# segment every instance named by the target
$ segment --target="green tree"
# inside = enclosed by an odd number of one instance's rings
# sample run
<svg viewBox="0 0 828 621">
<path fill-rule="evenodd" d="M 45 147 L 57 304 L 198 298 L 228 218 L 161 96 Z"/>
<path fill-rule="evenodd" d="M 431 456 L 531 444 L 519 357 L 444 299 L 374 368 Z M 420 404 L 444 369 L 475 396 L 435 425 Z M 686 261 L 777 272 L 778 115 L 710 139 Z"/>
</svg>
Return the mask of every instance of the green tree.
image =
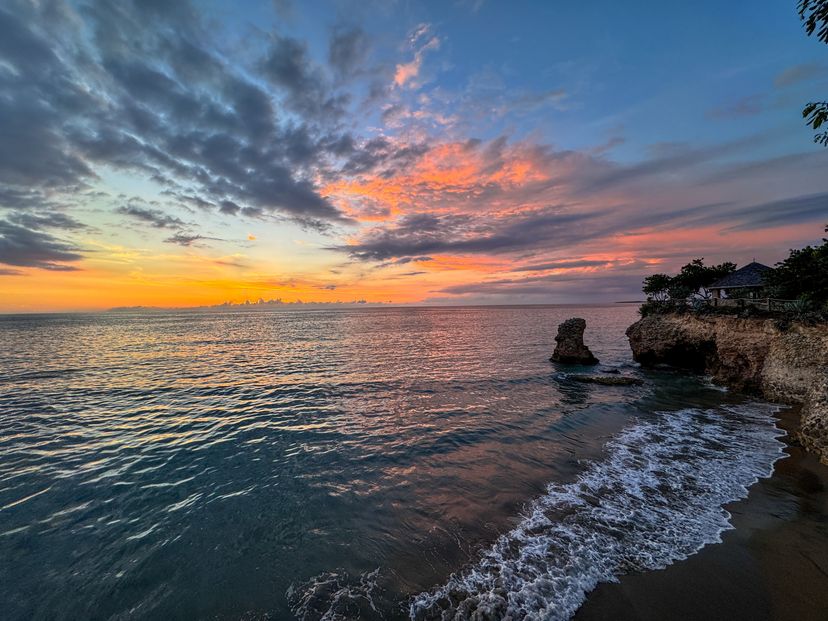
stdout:
<svg viewBox="0 0 828 621">
<path fill-rule="evenodd" d="M 660 273 L 646 277 L 644 280 L 643 292 L 647 295 L 648 299 L 661 302 L 666 301 L 669 297 L 669 292 L 672 282 L 672 278 L 666 274 Z"/>
<path fill-rule="evenodd" d="M 703 258 L 697 258 L 682 267 L 678 275 L 671 279 L 669 294 L 672 299 L 700 298 L 708 300 L 711 296 L 709 287 L 712 283 L 735 270 L 737 266 L 731 262 L 726 262 L 712 266 L 705 266 Z"/>
<path fill-rule="evenodd" d="M 799 0 L 798 7 L 798 12 L 804 24 L 805 30 L 808 36 L 816 34 L 818 40 L 824 43 L 828 43 L 828 0 Z M 807 125 L 811 126 L 814 131 L 818 130 L 824 125 L 828 126 L 828 101 L 816 101 L 807 103 L 802 113 Z M 823 131 L 815 134 L 814 141 L 828 147 L 828 131 Z"/>
<path fill-rule="evenodd" d="M 823 243 L 819 246 L 813 247 L 809 245 L 801 249 L 792 249 L 788 258 L 776 264 L 775 270 L 766 276 L 766 281 L 773 290 L 774 295 L 781 298 L 802 300 L 820 308 L 828 307 L 828 239 L 823 239 Z"/>
</svg>

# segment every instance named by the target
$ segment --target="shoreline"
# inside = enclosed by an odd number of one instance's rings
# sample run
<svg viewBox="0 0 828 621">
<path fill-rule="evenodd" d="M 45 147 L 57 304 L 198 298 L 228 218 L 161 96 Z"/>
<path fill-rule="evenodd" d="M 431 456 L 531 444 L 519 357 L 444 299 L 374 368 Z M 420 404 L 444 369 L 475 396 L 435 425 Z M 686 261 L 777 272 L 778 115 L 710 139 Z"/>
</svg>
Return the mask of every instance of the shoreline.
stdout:
<svg viewBox="0 0 828 621">
<path fill-rule="evenodd" d="M 728 505 L 733 528 L 723 533 L 721 543 L 708 545 L 695 554 L 662 570 L 622 576 L 617 583 L 602 583 L 591 593 L 573 618 L 577 621 L 634 621 L 744 619 L 754 621 L 824 621 L 828 603 L 828 469 L 798 443 L 796 435 L 799 425 L 799 407 L 786 407 L 777 414 L 777 425 L 786 432 L 784 456 L 775 463 L 773 475 L 754 483 L 746 499 Z"/>
</svg>

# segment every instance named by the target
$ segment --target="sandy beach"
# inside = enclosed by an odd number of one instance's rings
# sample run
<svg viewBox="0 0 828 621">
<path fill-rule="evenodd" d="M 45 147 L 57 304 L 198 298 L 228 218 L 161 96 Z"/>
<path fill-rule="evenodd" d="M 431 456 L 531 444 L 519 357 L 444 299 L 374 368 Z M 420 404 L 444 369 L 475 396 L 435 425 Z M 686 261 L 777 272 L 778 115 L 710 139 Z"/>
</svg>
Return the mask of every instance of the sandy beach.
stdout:
<svg viewBox="0 0 828 621">
<path fill-rule="evenodd" d="M 614 620 L 645 621 L 680 620 L 823 621 L 828 618 L 828 469 L 797 445 L 790 435 L 797 425 L 798 413 L 794 408 L 780 412 L 780 426 L 787 431 L 785 457 L 777 462 L 772 476 L 755 484 L 746 500 L 728 506 L 735 529 L 723 534 L 721 544 L 707 546 L 700 553 L 660 571 L 625 576 L 617 583 L 603 583 L 592 593 L 574 618 L 578 621 Z"/>
</svg>

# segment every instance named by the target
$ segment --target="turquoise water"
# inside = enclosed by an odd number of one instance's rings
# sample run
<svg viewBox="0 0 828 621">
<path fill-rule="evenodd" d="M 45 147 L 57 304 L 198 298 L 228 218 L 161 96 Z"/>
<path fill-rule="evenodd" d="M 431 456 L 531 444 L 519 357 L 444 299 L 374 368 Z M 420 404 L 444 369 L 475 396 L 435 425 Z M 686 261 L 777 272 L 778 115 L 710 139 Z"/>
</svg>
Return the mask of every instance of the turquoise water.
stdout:
<svg viewBox="0 0 828 621">
<path fill-rule="evenodd" d="M 228 619 L 467 618 L 484 612 L 493 617 L 568 619 L 594 585 L 629 571 L 663 567 L 718 539 L 729 520 L 721 505 L 744 496 L 746 487 L 768 472 L 781 451 L 770 407 L 719 391 L 700 380 L 666 372 L 642 374 L 631 360 L 623 329 L 635 320 L 635 307 L 620 305 L 609 307 L 502 307 L 170 312 L 0 317 L 0 604 L 4 619 Z M 587 342 L 603 363 L 646 378 L 643 387 L 603 387 L 567 381 L 567 369 L 548 363 L 557 324 L 572 315 L 587 319 Z"/>
</svg>

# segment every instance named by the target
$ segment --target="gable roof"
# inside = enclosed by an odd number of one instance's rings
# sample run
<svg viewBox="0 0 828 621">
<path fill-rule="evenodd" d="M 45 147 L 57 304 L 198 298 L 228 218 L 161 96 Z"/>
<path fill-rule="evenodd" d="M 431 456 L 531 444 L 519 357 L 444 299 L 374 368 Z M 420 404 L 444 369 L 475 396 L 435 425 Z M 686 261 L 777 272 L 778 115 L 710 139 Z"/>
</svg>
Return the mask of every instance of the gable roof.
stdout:
<svg viewBox="0 0 828 621">
<path fill-rule="evenodd" d="M 725 276 L 711 284 L 709 288 L 716 289 L 750 287 L 764 286 L 764 276 L 773 269 L 757 262 L 751 262 L 743 267 Z"/>
</svg>

